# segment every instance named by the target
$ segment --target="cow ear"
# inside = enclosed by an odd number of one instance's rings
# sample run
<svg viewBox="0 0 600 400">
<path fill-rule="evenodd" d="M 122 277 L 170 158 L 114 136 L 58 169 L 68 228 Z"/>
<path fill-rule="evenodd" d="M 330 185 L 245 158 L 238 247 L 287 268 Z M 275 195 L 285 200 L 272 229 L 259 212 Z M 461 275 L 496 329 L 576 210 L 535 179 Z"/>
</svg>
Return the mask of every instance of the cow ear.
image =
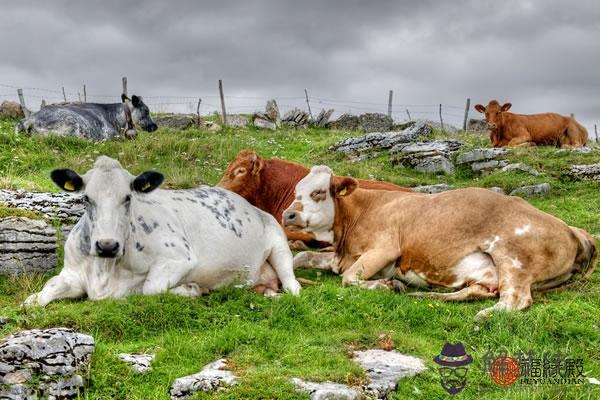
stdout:
<svg viewBox="0 0 600 400">
<path fill-rule="evenodd" d="M 126 94 L 122 94 L 121 97 L 122 103 L 127 103 L 129 100 L 128 96 Z"/>
<path fill-rule="evenodd" d="M 358 186 L 358 182 L 356 179 L 349 177 L 333 177 L 332 179 L 331 188 L 332 196 L 337 197 L 342 197 L 350 195 Z"/>
<path fill-rule="evenodd" d="M 252 164 L 252 175 L 256 175 L 260 173 L 264 167 L 264 161 L 258 154 L 254 153 L 252 156 L 251 160 Z"/>
<path fill-rule="evenodd" d="M 51 172 L 51 178 L 55 183 L 59 187 L 64 190 L 70 192 L 76 192 L 80 190 L 83 186 L 83 179 L 75 172 L 69 169 L 56 169 Z"/>
<path fill-rule="evenodd" d="M 504 103 L 501 108 L 502 113 L 503 112 L 507 111 L 511 108 L 512 104 L 510 103 Z"/>
<path fill-rule="evenodd" d="M 132 104 L 134 107 L 138 107 L 139 106 L 141 102 L 141 98 L 139 96 L 133 95 L 132 94 L 131 102 L 132 100 Z"/>
<path fill-rule="evenodd" d="M 148 193 L 154 190 L 162 184 L 164 177 L 161 173 L 153 171 L 146 171 L 141 174 L 134 179 L 131 185 L 133 190 L 143 193 Z"/>
<path fill-rule="evenodd" d="M 478 104 L 474 106 L 475 110 L 481 113 L 485 113 L 486 109 L 486 107 L 480 104 Z"/>
</svg>

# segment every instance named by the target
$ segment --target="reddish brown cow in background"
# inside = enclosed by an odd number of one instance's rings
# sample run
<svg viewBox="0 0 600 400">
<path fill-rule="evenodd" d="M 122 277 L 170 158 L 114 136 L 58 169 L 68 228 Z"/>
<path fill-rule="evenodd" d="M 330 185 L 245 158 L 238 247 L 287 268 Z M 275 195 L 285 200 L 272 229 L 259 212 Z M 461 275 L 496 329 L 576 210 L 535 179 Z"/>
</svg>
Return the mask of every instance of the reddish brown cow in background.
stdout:
<svg viewBox="0 0 600 400">
<path fill-rule="evenodd" d="M 486 107 L 480 104 L 475 105 L 475 110 L 485 114 L 487 125 L 491 132 L 490 136 L 491 144 L 495 147 L 515 146 L 526 144 L 548 144 L 563 147 L 581 147 L 586 145 L 588 135 L 587 130 L 572 117 L 566 117 L 556 113 L 548 113 L 525 115 L 507 112 L 511 107 L 511 103 L 500 104 L 495 100 L 491 100 Z"/>
<path fill-rule="evenodd" d="M 296 184 L 309 173 L 309 169 L 298 163 L 275 159 L 263 159 L 256 152 L 249 150 L 242 150 L 229 165 L 218 185 L 219 186 L 237 193 L 246 199 L 253 205 L 271 214 L 281 223 L 283 211 L 290 206 L 295 197 L 294 193 Z M 358 179 L 359 187 L 366 189 L 374 189 L 396 191 L 412 191 L 411 189 L 398 186 L 389 182 L 362 180 Z M 315 239 L 314 235 L 300 232 L 294 232 L 284 229 L 289 240 L 300 240 L 304 242 L 309 242 Z"/>
</svg>

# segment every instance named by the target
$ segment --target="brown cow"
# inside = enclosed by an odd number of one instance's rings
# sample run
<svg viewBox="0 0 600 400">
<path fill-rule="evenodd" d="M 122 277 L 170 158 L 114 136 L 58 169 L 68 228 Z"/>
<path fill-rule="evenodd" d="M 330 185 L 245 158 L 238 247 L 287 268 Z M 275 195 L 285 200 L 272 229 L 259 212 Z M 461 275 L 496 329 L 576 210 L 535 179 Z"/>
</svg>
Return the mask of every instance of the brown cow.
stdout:
<svg viewBox="0 0 600 400">
<path fill-rule="evenodd" d="M 586 145 L 588 135 L 587 130 L 572 117 L 566 117 L 556 113 L 548 113 L 525 115 L 507 112 L 513 104 L 507 103 L 501 105 L 495 100 L 491 100 L 486 107 L 480 104 L 475 105 L 475 110 L 485 114 L 487 125 L 491 132 L 490 136 L 491 144 L 495 147 L 516 146 L 530 144 L 548 144 L 563 147 L 581 147 Z"/>
<path fill-rule="evenodd" d="M 236 192 L 247 200 L 253 205 L 273 215 L 277 220 L 281 221 L 283 211 L 294 201 L 294 192 L 296 184 L 309 173 L 309 169 L 298 163 L 275 159 L 263 159 L 256 152 L 249 150 L 242 150 L 228 166 L 218 186 Z M 411 191 L 411 189 L 398 186 L 391 183 L 380 181 L 358 180 L 361 188 L 400 191 Z M 298 232 L 292 232 L 286 229 L 286 234 L 289 240 L 299 240 L 307 243 L 315 239 L 315 235 Z"/>
<path fill-rule="evenodd" d="M 434 194 L 391 192 L 360 189 L 352 178 L 334 176 L 327 166 L 317 166 L 296 185 L 296 200 L 283 216 L 286 228 L 333 237 L 335 253 L 302 252 L 295 257 L 295 266 L 330 268 L 343 276 L 343 284 L 371 288 L 389 285 L 385 279 L 394 278 L 418 286 L 433 286 L 461 289 L 451 293 L 429 292 L 417 294 L 448 300 L 461 300 L 500 297 L 497 304 L 478 313 L 476 319 L 485 318 L 493 311 L 526 309 L 532 302 L 531 291 L 557 287 L 579 272 L 589 276 L 595 268 L 598 252 L 594 239 L 585 231 L 569 226 L 557 218 L 538 210 L 521 198 L 501 195 L 485 189 L 469 188 Z M 325 191 L 326 195 L 314 201 L 314 194 Z"/>
</svg>

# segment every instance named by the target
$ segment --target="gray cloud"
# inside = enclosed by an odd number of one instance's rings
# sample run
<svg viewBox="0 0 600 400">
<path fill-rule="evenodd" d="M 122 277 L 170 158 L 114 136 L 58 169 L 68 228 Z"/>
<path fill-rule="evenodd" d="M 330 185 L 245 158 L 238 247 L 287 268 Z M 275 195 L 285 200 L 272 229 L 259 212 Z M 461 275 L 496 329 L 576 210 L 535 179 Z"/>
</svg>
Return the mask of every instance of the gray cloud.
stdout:
<svg viewBox="0 0 600 400">
<path fill-rule="evenodd" d="M 156 108 L 188 110 L 196 96 L 202 96 L 206 112 L 216 107 L 217 79 L 223 79 L 231 111 L 249 111 L 263 107 L 265 97 L 277 97 L 282 107 L 303 106 L 303 91 L 306 87 L 314 98 L 314 109 L 331 104 L 319 104 L 317 98 L 328 100 L 338 112 L 385 110 L 388 89 L 395 90 L 396 119 L 404 118 L 404 108 L 398 104 L 431 105 L 442 103 L 458 107 L 447 109 L 448 119 L 457 124 L 466 97 L 483 104 L 492 98 L 513 103 L 513 111 L 526 113 L 554 111 L 566 114 L 573 112 L 591 130 L 600 121 L 599 74 L 600 4 L 596 1 L 402 1 L 252 1 L 197 2 L 193 1 L 113 1 L 75 2 L 66 0 L 38 3 L 23 1 L 3 5 L 0 21 L 4 36 L 0 71 L 0 84 L 55 89 L 65 86 L 70 93 L 77 93 L 85 82 L 91 95 L 119 96 L 121 75 L 129 76 L 130 89 L 140 93 Z M 26 98 L 37 105 L 41 97 L 62 97 L 59 93 L 28 91 Z M 412 107 L 412 112 L 435 112 L 433 107 Z M 0 94 L 14 97 L 12 88 L 0 87 Z M 103 97 L 90 97 L 94 100 L 111 101 Z M 158 98 L 170 95 L 180 98 Z M 434 118 L 435 114 L 419 116 Z"/>
</svg>

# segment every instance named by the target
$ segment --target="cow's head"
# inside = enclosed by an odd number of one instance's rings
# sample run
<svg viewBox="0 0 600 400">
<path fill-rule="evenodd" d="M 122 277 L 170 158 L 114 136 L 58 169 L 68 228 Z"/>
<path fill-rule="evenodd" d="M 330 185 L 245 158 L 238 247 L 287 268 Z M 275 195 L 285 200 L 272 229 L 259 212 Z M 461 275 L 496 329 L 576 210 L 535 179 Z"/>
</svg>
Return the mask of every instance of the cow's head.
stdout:
<svg viewBox="0 0 600 400">
<path fill-rule="evenodd" d="M 283 214 L 283 225 L 290 230 L 296 230 L 308 233 L 314 233 L 318 240 L 332 241 L 331 235 L 335 216 L 335 203 L 338 199 L 351 194 L 358 187 L 358 182 L 354 178 L 333 176 L 332 170 L 326 166 L 314 166 L 306 176 L 297 183 L 295 191 L 295 200 Z"/>
<path fill-rule="evenodd" d="M 129 108 L 133 121 L 133 123 L 138 125 L 144 130 L 148 132 L 156 131 L 158 127 L 152 119 L 150 115 L 150 111 L 148 107 L 143 101 L 141 96 L 132 95 L 131 100 L 123 93 L 121 97 L 123 103 L 125 103 Z"/>
<path fill-rule="evenodd" d="M 251 199 L 254 194 L 261 186 L 261 172 L 264 166 L 264 161 L 256 152 L 249 150 L 241 150 L 234 160 L 228 166 L 218 186 L 234 192 L 249 200 Z"/>
<path fill-rule="evenodd" d="M 487 107 L 480 104 L 475 105 L 475 110 L 479 112 L 484 114 L 487 124 L 488 129 L 492 130 L 492 131 L 502 127 L 503 123 L 502 113 L 507 111 L 511 108 L 512 104 L 508 103 L 501 105 L 495 100 L 491 100 L 488 104 Z"/>
<path fill-rule="evenodd" d="M 125 246 L 125 241 L 129 235 L 132 194 L 137 193 L 149 193 L 158 187 L 162 182 L 164 178 L 162 174 L 152 171 L 145 172 L 136 177 L 132 175 L 122 167 L 118 161 L 102 155 L 96 161 L 93 168 L 82 176 L 69 169 L 57 169 L 52 171 L 51 176 L 52 180 L 62 189 L 69 192 L 83 192 L 86 209 L 84 226 L 87 231 L 83 234 L 88 236 L 85 241 L 90 248 L 81 250 L 90 255 L 111 258 L 122 256 Z"/>
</svg>

